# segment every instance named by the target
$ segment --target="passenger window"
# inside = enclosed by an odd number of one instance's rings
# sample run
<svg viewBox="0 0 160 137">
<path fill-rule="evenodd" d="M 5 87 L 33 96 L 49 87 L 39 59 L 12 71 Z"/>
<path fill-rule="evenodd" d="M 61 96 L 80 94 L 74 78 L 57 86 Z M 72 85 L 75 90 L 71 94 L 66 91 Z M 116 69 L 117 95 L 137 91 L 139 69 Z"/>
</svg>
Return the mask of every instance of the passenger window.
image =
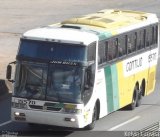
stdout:
<svg viewBox="0 0 160 137">
<path fill-rule="evenodd" d="M 156 25 L 152 28 L 153 30 L 152 34 L 153 32 L 152 36 L 153 34 L 153 44 L 157 44 L 158 34 L 158 26 Z"/>
<path fill-rule="evenodd" d="M 151 27 L 147 29 L 146 28 L 146 32 L 145 37 L 146 35 L 145 40 L 145 46 L 148 47 L 152 44 L 152 38 L 151 33 L 152 35 L 151 31 L 152 33 Z"/>
<path fill-rule="evenodd" d="M 156 46 L 157 42 L 158 37 L 157 39 L 158 35 L 158 27 L 159 26 L 155 25 L 151 27 L 151 44 L 152 46 Z"/>
<path fill-rule="evenodd" d="M 145 35 L 144 34 L 144 29 L 140 30 L 137 34 L 137 49 L 139 50 L 143 48 L 144 48 L 144 44 L 145 46 L 144 41 L 145 36 L 144 38 Z"/>
<path fill-rule="evenodd" d="M 155 43 L 158 43 L 158 25 L 156 25 L 155 28 L 156 29 L 155 32 Z"/>
<path fill-rule="evenodd" d="M 133 51 L 135 51 L 137 46 L 137 32 L 133 33 L 133 45 L 134 47 Z"/>
<path fill-rule="evenodd" d="M 154 44 L 155 40 L 154 42 L 154 36 L 155 38 L 154 34 L 155 36 L 154 30 L 155 32 L 154 26 L 152 26 L 152 33 L 151 40 L 151 44 Z"/>
<path fill-rule="evenodd" d="M 121 36 L 118 40 L 118 53 L 119 57 L 120 57 L 126 54 L 126 41 L 125 36 Z"/>
<path fill-rule="evenodd" d="M 101 64 L 105 62 L 106 60 L 106 42 L 105 41 L 101 41 L 100 43 L 99 41 L 98 52 L 98 64 Z"/>
<path fill-rule="evenodd" d="M 136 43 L 135 43 L 137 40 L 137 38 L 134 32 L 133 34 L 129 34 L 127 37 L 127 48 L 128 54 L 134 52 L 136 48 Z"/>
<path fill-rule="evenodd" d="M 118 45 L 118 39 L 117 38 L 115 39 L 109 40 L 108 43 L 108 55 L 107 53 L 108 57 L 107 56 L 109 62 L 110 59 L 111 60 L 115 59 L 117 57 Z"/>
<path fill-rule="evenodd" d="M 143 30 L 145 29 L 141 30 L 140 39 L 141 37 L 141 48 L 144 48 L 145 46 L 145 30 Z"/>
</svg>

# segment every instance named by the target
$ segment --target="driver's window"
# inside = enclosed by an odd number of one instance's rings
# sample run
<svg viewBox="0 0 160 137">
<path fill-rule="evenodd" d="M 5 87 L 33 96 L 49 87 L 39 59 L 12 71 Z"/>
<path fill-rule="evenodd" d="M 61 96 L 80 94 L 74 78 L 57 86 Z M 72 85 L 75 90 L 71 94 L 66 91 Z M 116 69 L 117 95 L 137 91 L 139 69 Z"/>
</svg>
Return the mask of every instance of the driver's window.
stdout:
<svg viewBox="0 0 160 137">
<path fill-rule="evenodd" d="M 88 60 L 87 58 L 88 61 L 93 61 L 94 60 L 95 62 L 96 54 L 96 42 L 93 43 L 88 46 L 87 56 Z"/>
<path fill-rule="evenodd" d="M 93 89 L 95 77 L 95 63 L 93 64 L 86 69 L 85 74 L 84 86 L 85 85 L 84 87 L 83 100 L 85 104 L 88 102 L 93 92 Z"/>
</svg>

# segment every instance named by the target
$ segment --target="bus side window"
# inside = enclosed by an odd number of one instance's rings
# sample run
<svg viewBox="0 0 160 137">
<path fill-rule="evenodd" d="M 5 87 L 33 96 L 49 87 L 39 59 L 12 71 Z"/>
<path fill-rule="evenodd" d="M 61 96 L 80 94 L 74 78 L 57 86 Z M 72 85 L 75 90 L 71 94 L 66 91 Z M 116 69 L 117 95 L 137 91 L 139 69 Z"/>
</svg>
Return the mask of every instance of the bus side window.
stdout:
<svg viewBox="0 0 160 137">
<path fill-rule="evenodd" d="M 158 26 L 156 25 L 155 24 L 152 28 L 152 33 L 153 39 L 152 37 L 153 44 L 157 44 L 157 41 L 158 37 L 157 39 L 158 35 Z"/>
<path fill-rule="evenodd" d="M 120 36 L 118 40 L 118 53 L 119 57 L 120 57 L 126 54 L 126 43 L 125 36 Z"/>
<path fill-rule="evenodd" d="M 158 25 L 156 25 L 155 28 L 155 37 L 154 37 L 156 45 L 158 42 Z"/>
<path fill-rule="evenodd" d="M 128 54 L 134 52 L 136 50 L 137 38 L 137 33 L 134 32 L 134 33 L 129 34 L 127 37 L 127 48 Z"/>
<path fill-rule="evenodd" d="M 137 35 L 138 39 L 137 44 L 137 50 L 140 50 L 142 47 L 142 39 L 141 34 L 142 36 L 141 32 L 142 33 L 141 29 L 140 31 L 138 31 Z"/>
<path fill-rule="evenodd" d="M 144 49 L 146 46 L 146 29 L 144 29 Z"/>
<path fill-rule="evenodd" d="M 131 53 L 131 47 L 132 47 L 130 38 L 127 38 L 127 47 L 128 53 Z"/>
<path fill-rule="evenodd" d="M 119 41 L 118 46 L 118 55 L 120 58 L 123 54 L 123 50 L 121 46 L 121 43 Z"/>
<path fill-rule="evenodd" d="M 154 44 L 154 36 L 155 38 L 154 34 L 155 36 L 154 30 L 155 32 L 154 26 L 152 26 L 152 30 L 151 35 L 152 33 L 151 38 L 151 43 Z"/>
<path fill-rule="evenodd" d="M 128 54 L 132 52 L 132 47 L 131 36 L 129 34 L 127 37 L 127 52 Z"/>
<path fill-rule="evenodd" d="M 145 30 L 144 29 L 140 29 L 142 30 L 137 30 L 139 31 L 135 32 L 135 41 L 136 49 L 139 50 L 144 48 L 145 46 Z"/>
<path fill-rule="evenodd" d="M 133 51 L 135 51 L 137 47 L 137 32 L 134 32 L 133 35 L 133 47 L 134 45 L 133 49 L 134 47 Z"/>
<path fill-rule="evenodd" d="M 108 55 L 107 59 L 108 57 L 108 61 L 115 59 L 117 56 L 118 51 L 117 53 L 118 49 L 118 39 L 116 38 L 117 39 L 112 39 L 108 41 L 108 52 L 107 57 Z"/>
<path fill-rule="evenodd" d="M 145 40 L 145 45 L 146 47 L 150 47 L 150 46 L 152 43 L 152 35 L 151 37 L 152 32 L 151 34 L 152 30 L 150 26 L 147 30 L 146 28 L 146 33 L 145 37 L 146 35 Z"/>
<path fill-rule="evenodd" d="M 105 62 L 106 60 L 106 50 L 105 45 L 106 47 L 106 42 L 104 41 L 100 41 L 98 47 L 98 64 L 101 64 Z"/>
<path fill-rule="evenodd" d="M 146 32 L 145 37 L 145 46 L 148 47 L 149 47 L 149 35 L 148 30 L 144 31 Z"/>
<path fill-rule="evenodd" d="M 117 37 L 114 41 L 113 56 L 113 60 L 114 59 L 117 57 L 118 53 L 118 39 Z"/>
<path fill-rule="evenodd" d="M 140 34 L 141 44 L 141 48 L 144 48 L 145 46 L 145 30 L 143 29 L 139 32 L 142 32 Z"/>
</svg>

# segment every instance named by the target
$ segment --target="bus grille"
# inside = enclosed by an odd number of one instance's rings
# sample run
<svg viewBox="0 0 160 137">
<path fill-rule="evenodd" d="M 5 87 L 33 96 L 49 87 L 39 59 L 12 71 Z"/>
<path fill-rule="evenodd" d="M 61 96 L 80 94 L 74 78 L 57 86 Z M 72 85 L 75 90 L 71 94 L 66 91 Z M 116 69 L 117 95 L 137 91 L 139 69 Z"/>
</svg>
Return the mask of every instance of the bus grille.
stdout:
<svg viewBox="0 0 160 137">
<path fill-rule="evenodd" d="M 12 103 L 12 107 L 22 109 L 27 107 L 26 104 L 19 103 L 13 102 Z"/>
<path fill-rule="evenodd" d="M 42 111 L 43 107 L 44 106 L 34 105 L 29 105 L 30 108 L 35 109 L 41 109 Z"/>
<path fill-rule="evenodd" d="M 34 105 L 30 105 L 28 106 L 32 109 L 35 109 L 44 110 L 42 109 L 46 110 L 55 111 L 59 111 L 63 108 L 57 108 L 50 106 L 46 106 L 42 107 L 44 106 Z"/>
<path fill-rule="evenodd" d="M 47 108 L 47 110 L 55 111 L 59 111 L 63 108 L 56 108 L 49 106 L 45 107 Z"/>
</svg>

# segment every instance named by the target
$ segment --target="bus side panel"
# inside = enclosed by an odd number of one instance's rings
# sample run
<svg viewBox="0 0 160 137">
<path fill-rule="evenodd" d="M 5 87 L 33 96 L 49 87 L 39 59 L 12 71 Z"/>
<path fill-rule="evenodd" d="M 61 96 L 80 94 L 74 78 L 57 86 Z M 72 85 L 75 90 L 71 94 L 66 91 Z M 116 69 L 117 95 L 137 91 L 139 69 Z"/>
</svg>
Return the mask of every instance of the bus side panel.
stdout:
<svg viewBox="0 0 160 137">
<path fill-rule="evenodd" d="M 133 80 L 132 82 L 132 77 L 124 77 L 124 70 L 122 62 L 118 62 L 120 63 L 117 63 L 118 76 L 118 80 L 119 96 L 119 108 L 121 108 L 131 103 L 131 96 L 132 94 L 131 87 Z"/>
<path fill-rule="evenodd" d="M 95 85 L 96 89 L 96 91 L 97 95 L 96 93 L 97 98 L 101 99 L 100 100 L 100 109 L 101 107 L 100 112 L 100 117 L 102 117 L 108 114 L 107 103 L 106 89 L 106 85 L 105 78 L 104 68 L 100 69 L 96 72 L 98 73 L 96 79 L 96 87 Z"/>
<path fill-rule="evenodd" d="M 151 50 L 149 55 L 148 58 L 149 68 L 148 72 L 149 70 L 148 75 L 148 79 L 147 86 L 146 95 L 148 95 L 154 91 L 156 79 L 156 70 L 158 59 L 158 48 Z"/>
<path fill-rule="evenodd" d="M 147 78 L 148 80 L 148 84 L 146 83 L 148 85 L 147 87 L 146 94 L 153 91 L 155 84 L 155 73 L 156 67 L 149 68 L 145 68 L 144 70 L 128 76 L 126 78 L 124 75 L 123 69 L 126 69 L 124 68 L 123 67 L 122 62 L 121 62 L 117 64 L 118 76 L 118 80 L 119 96 L 119 100 L 120 108 L 121 108 L 131 103 L 133 95 L 134 88 L 136 83 L 138 82 L 139 84 L 139 89 L 142 83 L 142 79 L 143 80 L 147 81 Z M 148 78 L 148 73 L 151 76 Z M 150 70 L 150 74 L 149 72 Z"/>
<path fill-rule="evenodd" d="M 154 66 L 150 68 L 149 71 L 148 78 L 148 82 L 147 86 L 146 95 L 148 95 L 154 91 L 156 80 L 156 66 Z"/>
<path fill-rule="evenodd" d="M 119 109 L 119 99 L 118 86 L 118 82 L 117 69 L 116 65 L 111 65 L 113 66 L 107 66 L 104 71 L 105 71 L 106 85 L 107 99 L 108 111 L 109 113 L 114 111 L 118 109 Z"/>
<path fill-rule="evenodd" d="M 124 72 L 126 68 L 126 66 L 123 66 L 123 62 L 118 62 L 120 63 L 117 63 L 118 76 L 118 80 L 119 94 L 119 100 L 120 108 L 121 108 L 131 103 L 132 101 L 133 93 L 135 86 L 138 81 L 139 85 L 139 89 L 141 84 L 142 84 L 142 82 L 143 78 L 146 82 L 148 78 L 148 76 L 149 68 L 146 67 L 143 71 L 137 72 L 134 74 L 133 74 L 126 76 L 125 77 Z"/>
<path fill-rule="evenodd" d="M 158 55 L 158 51 L 159 50 L 155 49 L 154 50 L 143 53 L 133 57 L 127 59 L 112 65 L 104 67 L 104 70 L 102 69 L 104 73 L 101 72 L 101 77 L 98 79 L 102 79 L 103 75 L 105 75 L 105 79 L 101 80 L 106 82 L 99 86 L 106 87 L 104 90 L 100 90 L 103 94 L 105 90 L 106 96 L 106 100 L 105 98 L 102 102 L 106 101 L 105 105 L 102 107 L 106 106 L 107 111 L 105 110 L 105 113 L 101 114 L 103 115 L 107 112 L 107 113 L 110 113 L 127 105 L 131 103 L 132 101 L 133 94 L 136 83 L 138 83 L 140 89 L 143 79 L 145 82 L 145 95 L 147 95 L 154 91 L 156 78 L 155 80 L 156 72 L 156 66 L 158 58 L 158 56 L 155 57 L 152 55 Z M 149 56 L 153 56 L 150 60 L 149 61 Z M 98 98 L 103 98 L 102 96 Z"/>
<path fill-rule="evenodd" d="M 142 81 L 145 80 L 145 95 L 149 95 L 150 93 L 154 91 L 156 78 L 156 66 L 158 58 L 158 52 L 157 48 L 152 50 L 127 59 L 121 62 L 117 63 L 118 77 L 119 96 L 120 104 L 120 108 L 127 105 L 131 103 L 133 95 L 134 88 L 137 82 L 139 85 L 139 90 L 141 87 Z"/>
</svg>

